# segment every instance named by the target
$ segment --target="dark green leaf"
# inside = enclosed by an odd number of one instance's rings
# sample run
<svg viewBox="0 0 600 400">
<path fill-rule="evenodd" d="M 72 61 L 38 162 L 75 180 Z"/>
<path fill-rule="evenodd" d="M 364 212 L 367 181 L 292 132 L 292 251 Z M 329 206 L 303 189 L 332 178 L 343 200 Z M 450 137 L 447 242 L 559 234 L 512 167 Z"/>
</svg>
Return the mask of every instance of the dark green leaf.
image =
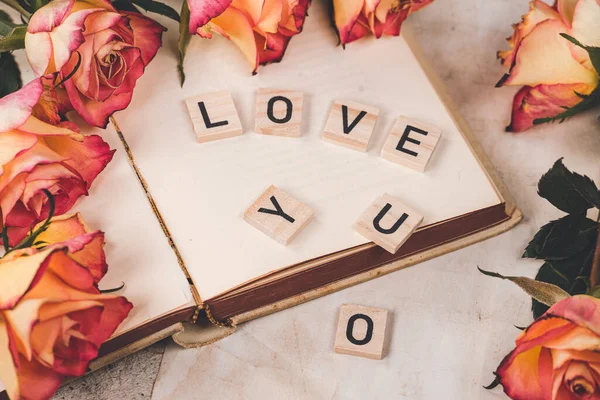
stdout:
<svg viewBox="0 0 600 400">
<path fill-rule="evenodd" d="M 134 5 L 132 3 L 130 0 L 117 0 L 112 3 L 112 4 L 117 10 L 138 13 L 140 12 L 138 8 Z"/>
<path fill-rule="evenodd" d="M 17 25 L 13 23 L 11 18 L 10 17 L 5 11 L 1 10 L 0 11 L 0 36 L 8 36 Z"/>
<path fill-rule="evenodd" d="M 190 41 L 191 37 L 189 30 L 190 11 L 188 6 L 187 1 L 184 1 L 182 6 L 181 15 L 181 19 L 179 27 L 178 54 L 179 52 L 178 63 L 177 67 L 181 86 L 183 86 L 185 79 L 184 66 L 184 62 L 186 51 Z"/>
<path fill-rule="evenodd" d="M 597 186 L 589 177 L 572 172 L 564 166 L 562 159 L 558 159 L 549 171 L 542 176 L 538 184 L 538 194 L 547 200 L 556 207 L 565 212 L 571 214 L 585 213 L 590 208 L 596 207 L 600 209 L 600 193 Z"/>
<path fill-rule="evenodd" d="M 46 5 L 49 3 L 49 0 L 33 0 L 32 3 L 33 12 L 37 11 L 37 10 Z"/>
<path fill-rule="evenodd" d="M 561 36 L 576 45 L 582 48 L 588 52 L 591 61 L 598 74 L 600 75 L 600 47 L 587 46 L 581 43 L 576 39 L 569 35 L 561 32 Z"/>
<path fill-rule="evenodd" d="M 140 7 L 146 11 L 156 13 L 165 16 L 174 20 L 180 23 L 180 17 L 176 10 L 165 4 L 157 1 L 151 0 L 132 0 L 132 2 Z"/>
<path fill-rule="evenodd" d="M 597 225 L 593 220 L 589 219 L 583 214 L 577 215 L 568 215 L 558 220 L 552 221 L 542 227 L 527 246 L 523 255 L 524 258 L 532 258 L 550 260 L 556 260 L 567 259 L 576 255 L 594 244 L 597 233 Z"/>
<path fill-rule="evenodd" d="M 12 30 L 6 37 L 0 39 L 0 52 L 12 51 L 25 48 L 25 42 L 26 26 L 20 25 Z"/>
<path fill-rule="evenodd" d="M 0 98 L 21 88 L 22 86 L 21 74 L 18 66 L 15 61 L 14 56 L 8 52 L 2 52 L 0 55 L 0 75 L 3 79 L 0 79 Z"/>
</svg>

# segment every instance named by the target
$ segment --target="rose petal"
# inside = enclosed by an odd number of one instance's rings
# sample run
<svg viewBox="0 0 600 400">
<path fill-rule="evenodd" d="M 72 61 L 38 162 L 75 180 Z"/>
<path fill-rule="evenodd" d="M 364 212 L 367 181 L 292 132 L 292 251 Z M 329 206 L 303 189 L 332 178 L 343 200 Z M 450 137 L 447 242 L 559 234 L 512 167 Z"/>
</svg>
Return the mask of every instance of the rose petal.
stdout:
<svg viewBox="0 0 600 400">
<path fill-rule="evenodd" d="M 37 360 L 28 361 L 21 356 L 20 360 L 19 377 L 21 392 L 23 399 L 50 399 L 59 388 L 63 378 L 53 370 L 42 365 Z"/>
<path fill-rule="evenodd" d="M 587 295 L 575 295 L 567 298 L 555 304 L 548 310 L 548 314 L 564 318 L 569 320 L 576 324 L 587 328 L 598 335 L 600 335 L 600 300 Z"/>
<path fill-rule="evenodd" d="M 580 64 L 572 57 L 569 42 L 559 35 L 568 31 L 561 21 L 549 20 L 541 23 L 528 35 L 522 41 L 517 51 L 514 65 L 511 69 L 509 77 L 500 84 L 505 85 L 524 85 L 535 86 L 541 84 L 553 84 L 560 83 L 564 84 L 581 83 L 596 85 L 598 81 L 597 75 Z"/>
<path fill-rule="evenodd" d="M 11 337 L 6 321 L 2 319 L 2 314 L 0 314 L 0 378 L 5 387 L 10 398 L 19 400 L 20 396 L 19 379 L 17 375 L 17 370 L 18 356 L 15 344 Z"/>
<path fill-rule="evenodd" d="M 228 38 L 236 44 L 240 49 L 249 62 L 253 65 L 255 71 L 258 66 L 258 55 L 257 46 L 254 33 L 251 22 L 247 16 L 241 11 L 233 7 L 230 7 L 210 22 L 218 27 L 226 34 Z"/>
<path fill-rule="evenodd" d="M 542 118 L 553 117 L 565 111 L 565 107 L 573 107 L 583 100 L 577 93 L 586 95 L 592 92 L 594 88 L 593 86 L 584 84 L 574 84 L 564 85 L 560 84 L 558 85 L 539 85 L 534 87 L 526 86 L 520 89 L 514 98 L 513 103 L 511 124 L 505 129 L 510 132 L 521 132 L 534 126 L 533 121 Z"/>
<path fill-rule="evenodd" d="M 40 79 L 35 79 L 25 85 L 19 90 L 0 98 L 0 132 L 5 132 L 20 126 L 30 117 L 33 108 L 37 103 L 43 91 L 43 86 Z"/>
<path fill-rule="evenodd" d="M 212 19 L 218 16 L 226 10 L 231 4 L 233 0 L 187 0 L 190 12 L 189 30 L 190 34 L 197 33 L 198 29 L 206 25 Z"/>
<path fill-rule="evenodd" d="M 538 365 L 541 348 L 539 345 L 524 352 L 517 352 L 516 349 L 505 358 L 500 365 L 496 373 L 503 387 L 506 394 L 513 399 L 544 400 L 542 389 L 540 385 L 538 370 Z"/>
<path fill-rule="evenodd" d="M 264 36 L 268 33 L 272 34 L 276 34 L 278 32 L 279 24 L 282 18 L 283 4 L 283 0 L 265 0 L 260 15 L 260 19 L 256 25 L 255 28 L 258 32 Z"/>
<path fill-rule="evenodd" d="M 39 320 L 39 310 L 45 300 L 37 299 L 32 299 L 19 302 L 15 308 L 11 310 L 5 310 L 3 314 L 9 324 L 19 351 L 27 360 L 31 360 L 33 353 L 30 337 L 33 327 Z"/>
<path fill-rule="evenodd" d="M 361 14 L 363 7 L 363 0 L 333 0 L 334 14 L 335 25 L 337 27 L 341 43 L 343 45 L 349 42 L 352 30 L 358 18 Z"/>
<path fill-rule="evenodd" d="M 134 41 L 133 46 L 139 48 L 141 51 L 141 55 L 144 65 L 147 66 L 154 57 L 159 49 L 162 45 L 162 33 L 167 29 L 151 19 L 138 14 L 130 13 L 126 13 L 130 20 L 130 26 L 133 31 Z"/>
<path fill-rule="evenodd" d="M 556 0 L 556 7 L 562 18 L 565 24 L 570 27 L 573 21 L 573 17 L 575 10 L 577 4 L 579 0 Z"/>
</svg>

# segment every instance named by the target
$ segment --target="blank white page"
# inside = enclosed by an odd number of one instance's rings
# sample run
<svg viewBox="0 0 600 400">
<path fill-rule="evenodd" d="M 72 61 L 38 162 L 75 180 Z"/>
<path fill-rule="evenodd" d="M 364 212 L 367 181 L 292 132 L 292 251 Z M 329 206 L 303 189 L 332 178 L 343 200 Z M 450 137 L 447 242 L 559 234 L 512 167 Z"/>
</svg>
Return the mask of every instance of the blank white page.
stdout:
<svg viewBox="0 0 600 400">
<path fill-rule="evenodd" d="M 187 80 L 182 90 L 176 77 L 176 55 L 172 49 L 163 49 L 138 83 L 134 100 L 126 111 L 116 114 L 118 122 L 203 299 L 207 299 L 263 274 L 310 259 L 365 243 L 365 239 L 352 231 L 352 224 L 369 204 L 383 193 L 390 193 L 424 215 L 425 225 L 500 203 L 499 198 L 403 39 L 391 36 L 377 41 L 370 38 L 349 45 L 346 50 L 336 46 L 337 39 L 321 2 L 313 2 L 302 34 L 293 38 L 282 62 L 260 68 L 256 76 L 251 76 L 250 67 L 234 44 L 217 35 L 211 40 L 192 38 L 185 65 Z M 272 183 L 315 209 L 314 219 L 286 248 L 242 220 L 243 211 Z M 379 155 L 393 121 L 402 114 L 437 125 L 443 130 L 442 138 L 425 174 L 383 160 Z M 303 136 L 299 138 L 265 136 L 253 133 L 256 90 L 261 87 L 300 90 L 305 92 Z M 241 136 L 202 144 L 197 143 L 184 100 L 188 97 L 222 90 L 232 91 L 245 133 Z M 355 101 L 380 108 L 380 116 L 367 154 L 323 142 L 320 138 L 332 100 L 337 98 Z M 177 38 L 177 24 L 169 24 L 165 44 L 172 47 Z"/>
</svg>

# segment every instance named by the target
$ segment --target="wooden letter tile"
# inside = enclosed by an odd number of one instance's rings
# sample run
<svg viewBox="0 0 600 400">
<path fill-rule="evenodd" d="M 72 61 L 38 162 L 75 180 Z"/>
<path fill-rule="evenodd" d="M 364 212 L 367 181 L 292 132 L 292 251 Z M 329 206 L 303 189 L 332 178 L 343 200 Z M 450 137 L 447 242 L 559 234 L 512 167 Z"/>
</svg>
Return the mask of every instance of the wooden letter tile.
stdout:
<svg viewBox="0 0 600 400">
<path fill-rule="evenodd" d="M 302 133 L 302 118 L 303 96 L 302 92 L 286 90 L 263 89 L 259 89 L 257 94 L 256 111 L 255 131 L 260 134 L 293 137 L 299 137 Z"/>
<path fill-rule="evenodd" d="M 439 141 L 442 131 L 438 128 L 432 125 L 419 122 L 403 116 L 398 119 L 394 125 L 382 150 L 382 157 L 387 160 L 407 167 L 417 171 L 424 172 L 427 164 L 431 157 L 433 152 Z"/>
<path fill-rule="evenodd" d="M 336 333 L 334 350 L 336 353 L 347 354 L 374 359 L 382 359 L 388 312 L 388 310 L 352 304 L 343 304 L 340 310 L 338 325 Z"/>
<path fill-rule="evenodd" d="M 243 131 L 231 94 L 225 90 L 220 92 L 206 94 L 187 99 L 186 103 L 196 135 L 198 143 L 202 143 L 241 135 Z"/>
<path fill-rule="evenodd" d="M 295 199 L 285 192 L 272 185 L 244 212 L 244 219 L 250 224 L 283 245 L 287 245 L 309 222 L 313 215 L 313 210 L 301 202 Z"/>
<path fill-rule="evenodd" d="M 356 150 L 366 152 L 368 147 L 369 142 L 375 127 L 379 112 L 377 108 L 353 102 L 345 101 L 334 101 L 322 135 L 322 140 Z"/>
<path fill-rule="evenodd" d="M 421 223 L 423 219 L 422 215 L 407 206 L 399 200 L 387 194 L 380 197 L 361 215 L 359 219 L 354 225 L 354 230 L 366 238 L 372 241 L 394 255 L 400 247 Z"/>
</svg>

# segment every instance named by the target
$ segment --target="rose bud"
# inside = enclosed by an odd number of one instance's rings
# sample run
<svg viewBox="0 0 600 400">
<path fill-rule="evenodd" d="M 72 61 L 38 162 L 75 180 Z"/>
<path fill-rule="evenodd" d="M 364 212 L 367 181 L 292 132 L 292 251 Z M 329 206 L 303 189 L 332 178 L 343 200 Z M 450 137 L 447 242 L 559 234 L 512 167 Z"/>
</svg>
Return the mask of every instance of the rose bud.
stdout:
<svg viewBox="0 0 600 400">
<path fill-rule="evenodd" d="M 80 196 L 86 195 L 95 178 L 106 166 L 113 156 L 114 151 L 97 135 L 85 136 L 79 133 L 76 125 L 69 122 L 62 122 L 57 110 L 57 104 L 51 90 L 43 85 L 41 79 L 36 79 L 19 90 L 0 99 L 0 182 L 0 226 L 7 229 L 10 244 L 14 245 L 24 238 L 32 226 L 48 217 L 50 205 L 44 190 L 48 190 L 55 197 L 55 216 L 68 212 Z"/>
<path fill-rule="evenodd" d="M 253 73 L 257 70 L 258 66 L 280 61 L 283 57 L 288 44 L 291 38 L 301 32 L 310 2 L 310 0 L 259 0 L 255 1 L 233 0 L 217 0 L 209 5 L 203 0 L 188 0 L 190 15 L 189 30 L 191 34 L 197 34 L 204 38 L 212 38 L 213 33 L 217 33 L 233 41 L 240 49 L 253 67 Z"/>
<path fill-rule="evenodd" d="M 131 310 L 132 304 L 120 296 L 101 294 L 96 285 L 106 271 L 101 272 L 94 267 L 104 263 L 103 234 L 98 231 L 89 231 L 77 215 L 51 222 L 43 240 L 51 244 L 42 249 L 28 248 L 12 251 L 0 259 L 0 361 L 0 377 L 11 399 L 49 399 L 56 391 L 65 378 L 82 376 L 87 370 L 90 361 L 97 357 L 101 344 L 108 340 Z M 68 236 L 72 233 L 81 235 Z"/>
<path fill-rule="evenodd" d="M 40 74 L 58 71 L 60 81 L 64 81 L 64 88 L 72 106 L 88 124 L 100 127 L 106 127 L 109 117 L 116 111 L 126 108 L 131 101 L 135 84 L 162 44 L 162 34 L 165 28 L 151 19 L 135 13 L 117 11 L 108 0 L 83 1 L 65 0 L 54 0 L 34 13 L 28 25 L 25 41 L 26 53 L 34 71 Z"/>
<path fill-rule="evenodd" d="M 370 32 L 379 38 L 384 34 L 394 36 L 400 35 L 401 26 L 405 19 L 412 13 L 430 4 L 434 0 L 333 0 L 333 23 L 337 30 L 340 42 L 344 46 L 348 43 L 352 42 L 361 38 Z"/>
<path fill-rule="evenodd" d="M 600 45 L 600 4 L 595 0 L 558 0 L 553 7 L 539 0 L 535 0 L 530 3 L 530 11 L 523 16 L 522 21 L 514 26 L 514 35 L 508 39 L 511 50 L 498 52 L 498 56 L 505 67 L 510 68 L 509 72 L 498 82 L 497 87 L 509 85 L 523 86 L 515 96 L 513 101 L 511 123 L 505 130 L 513 132 L 520 132 L 532 127 L 537 119 L 553 117 L 578 104 L 598 86 L 599 78 L 586 51 L 567 40 L 560 34 L 568 34 L 585 45 L 596 46 Z"/>
</svg>

